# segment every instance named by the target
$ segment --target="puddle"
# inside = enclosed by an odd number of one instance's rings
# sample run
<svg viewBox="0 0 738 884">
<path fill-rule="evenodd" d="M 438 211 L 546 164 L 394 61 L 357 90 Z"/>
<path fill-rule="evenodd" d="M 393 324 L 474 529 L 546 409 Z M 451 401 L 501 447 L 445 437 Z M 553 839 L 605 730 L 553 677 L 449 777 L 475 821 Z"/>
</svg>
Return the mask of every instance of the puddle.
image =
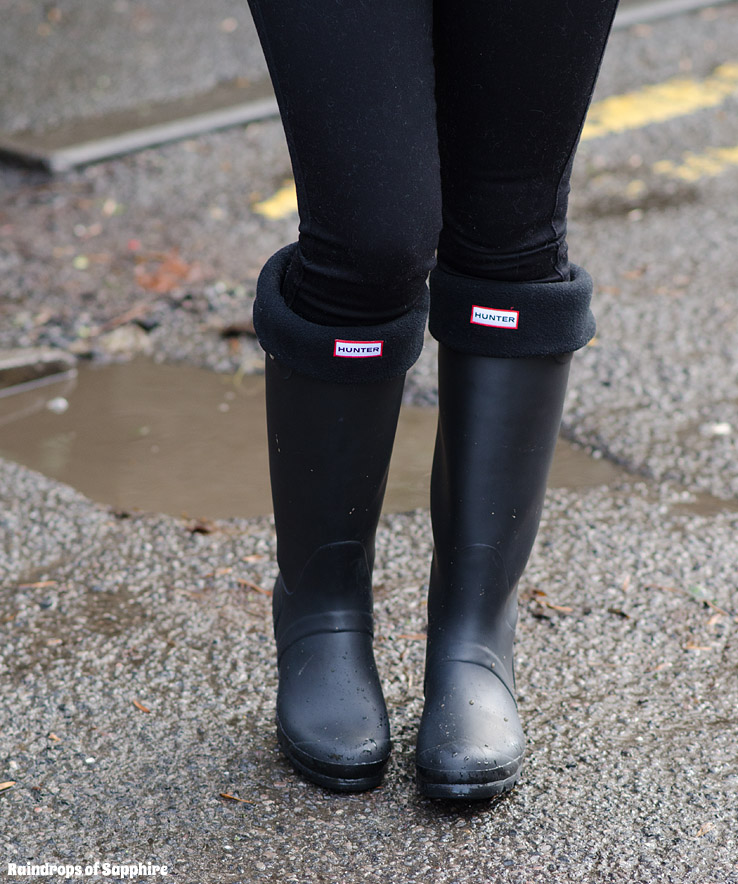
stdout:
<svg viewBox="0 0 738 884">
<path fill-rule="evenodd" d="M 202 518 L 249 517 L 271 513 L 263 397 L 264 377 L 247 376 L 241 380 L 184 365 L 163 365 L 143 360 L 117 365 L 98 367 L 82 365 L 76 378 L 0 399 L 0 456 L 22 464 L 72 486 L 94 500 L 124 510 L 142 510 Z M 428 491 L 436 421 L 435 409 L 407 407 L 402 410 L 384 509 L 390 513 L 428 506 Z M 582 488 L 620 482 L 629 475 L 608 461 L 598 460 L 560 439 L 550 481 L 552 487 Z"/>
</svg>

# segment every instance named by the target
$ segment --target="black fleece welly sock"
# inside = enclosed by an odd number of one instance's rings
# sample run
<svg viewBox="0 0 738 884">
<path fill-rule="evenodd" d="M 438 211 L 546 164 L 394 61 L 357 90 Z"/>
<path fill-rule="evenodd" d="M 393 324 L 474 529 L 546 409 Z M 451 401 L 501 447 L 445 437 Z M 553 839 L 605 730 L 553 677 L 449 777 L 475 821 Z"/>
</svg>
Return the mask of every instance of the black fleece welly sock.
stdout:
<svg viewBox="0 0 738 884">
<path fill-rule="evenodd" d="M 516 708 L 512 651 L 516 619 L 516 586 L 534 543 L 544 499 L 547 477 L 558 433 L 571 356 L 505 359 L 459 353 L 439 345 L 439 422 L 431 485 L 431 509 L 434 537 L 434 553 L 428 600 L 428 632 L 425 683 L 425 704 L 419 731 L 416 758 L 419 790 L 428 797 L 472 799 L 489 797 L 511 789 L 520 773 L 525 741 Z"/>
</svg>

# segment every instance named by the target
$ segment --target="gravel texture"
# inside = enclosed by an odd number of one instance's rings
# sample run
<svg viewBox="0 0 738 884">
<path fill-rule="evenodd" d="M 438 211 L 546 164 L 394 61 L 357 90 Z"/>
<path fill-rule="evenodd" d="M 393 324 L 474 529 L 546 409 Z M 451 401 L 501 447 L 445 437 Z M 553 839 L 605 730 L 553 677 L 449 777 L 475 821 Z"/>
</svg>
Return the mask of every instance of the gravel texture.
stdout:
<svg viewBox="0 0 738 884">
<path fill-rule="evenodd" d="M 521 710 L 530 746 L 520 786 L 503 801 L 454 806 L 418 798 L 413 783 L 414 735 L 422 704 L 424 602 L 430 547 L 428 516 L 424 510 L 382 519 L 376 577 L 377 655 L 392 720 L 395 753 L 382 788 L 366 795 L 335 796 L 299 781 L 277 750 L 272 718 L 275 686 L 268 596 L 251 585 L 269 588 L 275 576 L 272 520 L 216 522 L 205 535 L 188 523 L 152 514 L 122 518 L 18 466 L 0 464 L 6 554 L 0 614 L 8 633 L 0 651 L 6 717 L 0 751 L 3 773 L 17 784 L 0 797 L 7 806 L 0 827 L 8 860 L 87 862 L 137 860 L 170 864 L 175 881 L 371 881 L 400 866 L 404 881 L 546 881 L 736 882 L 735 798 L 738 788 L 735 749 L 737 595 L 734 584 L 738 516 L 697 517 L 682 512 L 686 494 L 664 487 L 657 493 L 643 485 L 550 495 L 535 553 L 523 581 L 517 660 Z"/>
<path fill-rule="evenodd" d="M 582 144 L 575 176 L 570 242 L 572 254 L 597 280 L 598 339 L 575 359 L 564 432 L 644 478 L 611 488 L 550 492 L 537 547 L 522 582 L 517 664 L 521 711 L 530 744 L 523 779 L 510 795 L 496 802 L 451 806 L 418 798 L 413 783 L 413 743 L 422 701 L 423 632 L 430 535 L 426 510 L 382 519 L 376 579 L 377 655 L 391 713 L 395 750 L 383 787 L 366 795 L 337 796 L 301 782 L 277 751 L 272 719 L 276 683 L 268 595 L 275 573 L 272 520 L 184 521 L 157 514 L 117 514 L 34 472 L 0 460 L 0 679 L 0 781 L 16 783 L 0 793 L 0 843 L 8 862 L 166 861 L 176 882 L 431 880 L 442 882 L 738 882 L 736 726 L 738 691 L 737 515 L 712 504 L 709 516 L 696 514 L 698 492 L 729 500 L 738 494 L 736 363 L 736 170 L 690 182 L 669 179 L 654 168 L 657 161 L 738 143 L 734 96 L 714 110 Z M 0 166 L 0 348 L 58 346 L 99 361 L 130 358 L 137 352 L 229 372 L 260 370 L 261 352 L 247 329 L 255 278 L 264 259 L 295 236 L 295 217 L 269 221 L 252 208 L 289 178 L 288 157 L 278 122 L 264 122 L 51 178 Z M 598 98 L 682 74 L 703 77 L 735 57 L 738 5 L 615 34 L 603 69 Z M 409 400 L 421 403 L 436 399 L 431 341 L 407 384 Z M 226 45 L 241 28 L 241 11 L 215 6 L 213 32 Z M 162 15 L 163 4 L 114 4 L 124 14 Z M 69 2 L 58 25 L 96 13 Z M 163 82 L 156 98 L 180 95 L 180 85 Z M 232 14 L 240 27 L 229 34 L 217 25 Z M 8 126 L 29 122 L 7 105 Z M 215 80 L 237 71 L 225 56 Z M 37 4 L 25 3 L 16 14 L 39 16 Z"/>
</svg>

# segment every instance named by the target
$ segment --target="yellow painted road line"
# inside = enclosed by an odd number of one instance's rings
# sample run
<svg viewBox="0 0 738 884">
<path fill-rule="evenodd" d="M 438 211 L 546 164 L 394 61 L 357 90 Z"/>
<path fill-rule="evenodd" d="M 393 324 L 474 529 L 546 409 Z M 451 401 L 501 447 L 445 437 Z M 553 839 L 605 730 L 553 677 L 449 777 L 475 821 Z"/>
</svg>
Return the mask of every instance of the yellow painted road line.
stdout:
<svg viewBox="0 0 738 884">
<path fill-rule="evenodd" d="M 252 206 L 253 211 L 266 217 L 272 219 L 278 219 L 283 218 L 292 213 L 297 211 L 297 201 L 296 190 L 294 181 L 286 182 L 284 186 L 271 197 Z"/>
<path fill-rule="evenodd" d="M 683 154 L 682 163 L 677 163 L 666 160 L 654 164 L 653 168 L 655 172 L 677 179 L 689 182 L 694 182 L 700 179 L 710 177 L 716 177 L 731 168 L 738 167 L 738 146 L 722 148 L 709 148 L 702 154 L 687 152 Z"/>
<path fill-rule="evenodd" d="M 582 135 L 582 140 L 588 140 L 610 134 L 620 133 L 654 123 L 662 122 L 722 104 L 727 98 L 738 94 L 738 63 L 726 63 L 717 68 L 712 75 L 702 80 L 686 78 L 675 78 L 659 84 L 648 85 L 639 90 L 605 99 L 591 106 Z"/>
<path fill-rule="evenodd" d="M 582 135 L 583 141 L 640 128 L 647 125 L 666 121 L 702 110 L 719 106 L 730 97 L 738 95 L 738 63 L 729 62 L 720 66 L 707 78 L 700 80 L 688 78 L 675 78 L 628 93 L 609 97 L 591 106 Z M 657 171 L 687 180 L 695 180 L 706 175 L 719 174 L 733 163 L 733 148 L 713 149 L 700 157 L 691 154 L 686 155 L 682 164 L 659 163 Z M 294 182 L 288 182 L 271 197 L 253 205 L 253 211 L 270 219 L 278 220 L 298 211 Z"/>
</svg>

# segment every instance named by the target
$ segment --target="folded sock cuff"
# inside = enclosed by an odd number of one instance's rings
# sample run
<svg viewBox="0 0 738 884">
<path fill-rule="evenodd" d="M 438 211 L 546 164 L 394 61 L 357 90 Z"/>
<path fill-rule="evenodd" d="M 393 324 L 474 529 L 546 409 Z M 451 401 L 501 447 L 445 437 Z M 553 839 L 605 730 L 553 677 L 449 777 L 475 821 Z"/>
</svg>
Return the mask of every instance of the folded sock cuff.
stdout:
<svg viewBox="0 0 738 884">
<path fill-rule="evenodd" d="M 308 321 L 291 310 L 282 298 L 281 287 L 296 244 L 292 244 L 280 250 L 267 261 L 259 276 L 254 311 L 254 326 L 259 342 L 265 351 L 298 373 L 320 380 L 350 383 L 373 382 L 390 379 L 404 374 L 418 358 L 421 352 L 428 309 L 428 291 L 410 311 L 393 321 L 371 326 L 325 326 Z"/>
<path fill-rule="evenodd" d="M 562 282 L 528 283 L 482 280 L 449 273 L 437 267 L 430 275 L 431 299 L 429 328 L 433 337 L 451 349 L 464 353 L 484 356 L 517 358 L 553 355 L 571 352 L 585 346 L 595 333 L 595 320 L 590 308 L 593 280 L 582 267 L 570 264 L 571 280 Z"/>
</svg>

